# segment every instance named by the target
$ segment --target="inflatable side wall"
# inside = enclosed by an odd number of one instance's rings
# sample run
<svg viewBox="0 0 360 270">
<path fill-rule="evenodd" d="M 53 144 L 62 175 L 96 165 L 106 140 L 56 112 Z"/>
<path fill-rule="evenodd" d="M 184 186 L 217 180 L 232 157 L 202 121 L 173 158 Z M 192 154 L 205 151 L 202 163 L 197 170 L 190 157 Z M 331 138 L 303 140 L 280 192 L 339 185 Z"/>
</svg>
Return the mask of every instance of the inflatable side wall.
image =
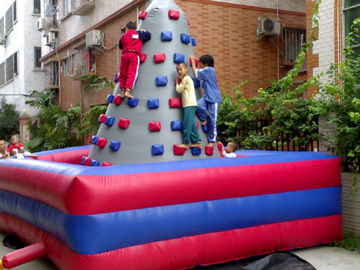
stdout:
<svg viewBox="0 0 360 270">
<path fill-rule="evenodd" d="M 89 152 L 88 146 L 40 154 L 39 160 L 24 160 L 8 159 L 0 161 L 0 206 L 1 212 L 0 227 L 1 231 L 17 234 L 28 243 L 45 242 L 48 257 L 61 269 L 98 269 L 106 263 L 107 269 L 177 269 L 193 267 L 199 264 L 206 265 L 279 250 L 285 250 L 315 245 L 341 239 L 341 202 L 340 159 L 323 153 L 246 151 L 239 152 L 243 157 L 227 159 L 205 159 L 104 167 L 87 167 L 76 164 L 53 162 L 59 160 L 72 160 L 75 155 L 81 156 Z"/>
</svg>

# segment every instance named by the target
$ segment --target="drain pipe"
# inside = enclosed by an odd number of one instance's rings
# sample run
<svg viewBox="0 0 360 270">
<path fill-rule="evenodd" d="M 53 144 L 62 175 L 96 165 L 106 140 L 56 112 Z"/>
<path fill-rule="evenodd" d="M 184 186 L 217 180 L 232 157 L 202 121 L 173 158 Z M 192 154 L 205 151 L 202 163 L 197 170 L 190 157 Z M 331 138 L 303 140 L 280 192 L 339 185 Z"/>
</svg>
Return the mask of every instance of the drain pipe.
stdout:
<svg viewBox="0 0 360 270">
<path fill-rule="evenodd" d="M 46 247 L 44 243 L 43 242 L 39 242 L 9 253 L 4 256 L 0 262 L 0 270 L 4 268 L 9 269 L 26 263 L 30 261 L 44 257 L 46 254 Z"/>
</svg>

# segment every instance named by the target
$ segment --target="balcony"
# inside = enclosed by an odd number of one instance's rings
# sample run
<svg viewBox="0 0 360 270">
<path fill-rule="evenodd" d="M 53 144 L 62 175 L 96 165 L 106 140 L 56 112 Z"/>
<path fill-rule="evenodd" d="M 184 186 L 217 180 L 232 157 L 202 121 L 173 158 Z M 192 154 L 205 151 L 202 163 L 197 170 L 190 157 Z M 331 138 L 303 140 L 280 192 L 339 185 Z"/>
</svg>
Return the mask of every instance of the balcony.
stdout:
<svg viewBox="0 0 360 270">
<path fill-rule="evenodd" d="M 74 9 L 72 10 L 72 14 L 75 15 L 83 16 L 84 15 L 95 6 L 95 1 L 93 0 L 75 0 L 74 3 Z"/>
</svg>

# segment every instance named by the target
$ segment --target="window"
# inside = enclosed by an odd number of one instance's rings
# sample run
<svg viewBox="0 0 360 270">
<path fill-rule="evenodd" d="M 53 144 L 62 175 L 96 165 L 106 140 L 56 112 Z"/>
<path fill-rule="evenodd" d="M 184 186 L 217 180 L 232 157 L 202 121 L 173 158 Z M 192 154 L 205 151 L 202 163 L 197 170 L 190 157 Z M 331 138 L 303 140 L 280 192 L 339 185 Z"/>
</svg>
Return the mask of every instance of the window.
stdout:
<svg viewBox="0 0 360 270">
<path fill-rule="evenodd" d="M 5 64 L 6 65 L 5 70 L 5 77 L 7 83 L 15 77 L 13 76 L 17 74 L 17 53 L 15 53 L 7 58 Z"/>
<path fill-rule="evenodd" d="M 34 47 L 34 67 L 37 68 L 41 68 L 41 64 L 40 60 L 41 56 L 41 47 Z"/>
<path fill-rule="evenodd" d="M 16 0 L 8 9 L 5 14 L 5 34 L 7 34 L 13 29 L 13 25 L 16 23 L 17 19 L 16 4 Z"/>
<path fill-rule="evenodd" d="M 40 14 L 41 12 L 41 1 L 39 0 L 34 0 L 33 3 L 33 13 L 36 14 Z"/>
<path fill-rule="evenodd" d="M 5 83 L 5 64 L 4 62 L 0 64 L 0 86 L 4 85 Z"/>
<path fill-rule="evenodd" d="M 63 17 L 66 17 L 69 13 L 70 15 L 71 10 L 71 6 L 70 5 L 69 0 L 63 0 Z"/>
<path fill-rule="evenodd" d="M 2 36 L 3 38 L 4 36 L 4 17 L 1 17 L 0 20 L 0 40 Z"/>
<path fill-rule="evenodd" d="M 288 28 L 284 28 L 283 31 L 283 61 L 286 62 L 294 62 L 296 59 L 300 50 L 305 39 L 305 30 L 301 29 Z"/>
<path fill-rule="evenodd" d="M 345 0 L 344 3 L 344 10 L 343 8 L 344 14 L 344 24 L 345 36 L 346 36 L 350 33 L 352 24 L 355 19 L 360 17 L 360 4 L 358 0 Z M 356 40 L 356 44 L 353 45 L 356 53 L 359 55 L 360 53 L 360 40 Z"/>
</svg>

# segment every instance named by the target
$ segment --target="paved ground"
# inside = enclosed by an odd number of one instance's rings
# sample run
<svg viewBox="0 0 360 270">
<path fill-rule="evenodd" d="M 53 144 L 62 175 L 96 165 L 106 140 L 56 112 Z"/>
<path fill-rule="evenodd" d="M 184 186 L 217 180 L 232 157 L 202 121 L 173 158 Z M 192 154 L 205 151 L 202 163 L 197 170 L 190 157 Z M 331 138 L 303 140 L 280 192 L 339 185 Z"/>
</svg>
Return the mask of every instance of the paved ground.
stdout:
<svg viewBox="0 0 360 270">
<path fill-rule="evenodd" d="M 318 270 L 360 270 L 360 254 L 347 251 L 341 248 L 324 246 L 316 247 L 302 249 L 292 252 L 310 263 Z M 54 270 L 55 268 L 51 263 L 45 260 L 39 259 L 17 267 L 11 269 L 20 270 Z M 0 233 L 0 258 L 13 250 L 3 246 L 2 241 L 4 237 L 4 234 Z"/>
</svg>

